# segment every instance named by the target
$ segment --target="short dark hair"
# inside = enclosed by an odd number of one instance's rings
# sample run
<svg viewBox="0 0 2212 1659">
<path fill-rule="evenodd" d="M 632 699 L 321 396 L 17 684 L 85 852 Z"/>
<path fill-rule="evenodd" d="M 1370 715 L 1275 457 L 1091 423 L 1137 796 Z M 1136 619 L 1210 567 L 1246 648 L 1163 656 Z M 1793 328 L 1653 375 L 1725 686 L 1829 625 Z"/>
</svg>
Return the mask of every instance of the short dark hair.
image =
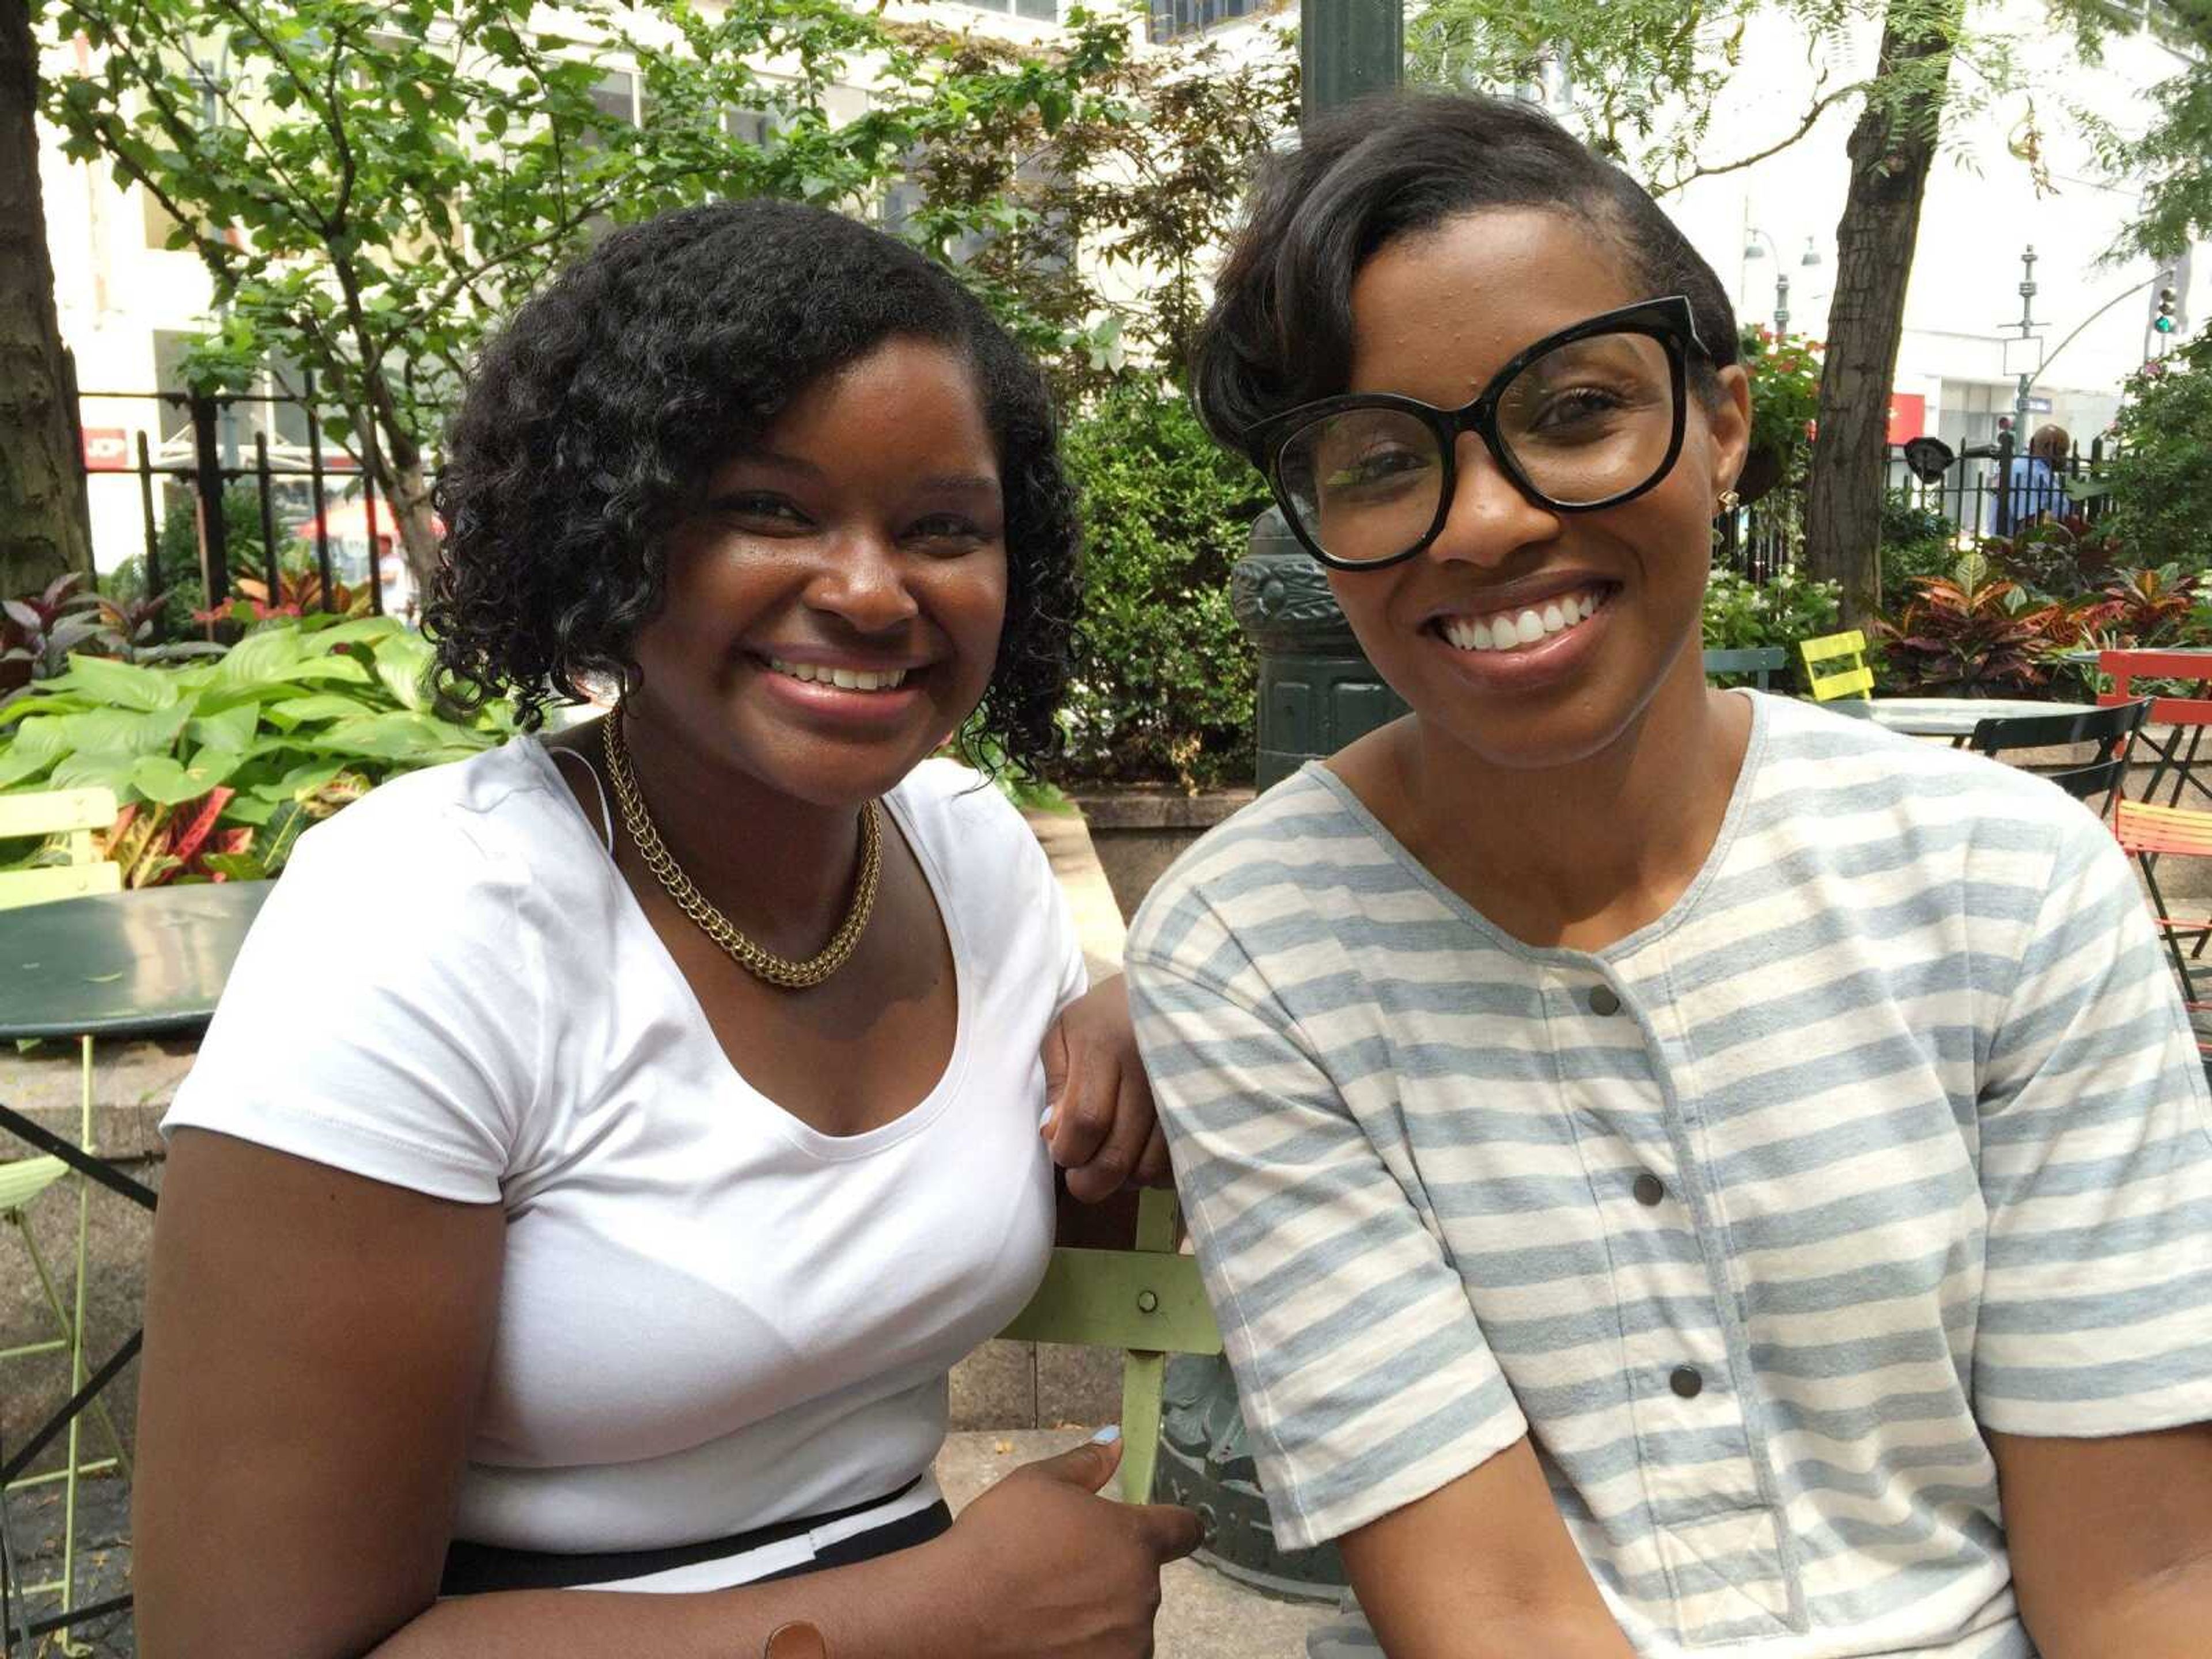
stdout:
<svg viewBox="0 0 2212 1659">
<path fill-rule="evenodd" d="M 583 681 L 635 676 L 634 638 L 663 602 L 665 536 L 697 508 L 714 467 L 761 435 L 805 386 L 896 336 L 933 340 L 963 352 L 973 367 L 1003 482 L 1009 574 L 1007 613 L 980 722 L 1012 762 L 1032 767 L 1053 753 L 1079 595 L 1079 538 L 1074 493 L 1061 467 L 1050 396 L 1039 368 L 952 275 L 904 244 L 829 210 L 783 201 L 746 200 L 685 209 L 614 231 L 519 311 L 483 352 L 455 422 L 434 501 L 447 527 L 443 561 L 428 617 L 442 687 L 465 707 L 509 694 L 526 730 L 538 726 L 548 702 L 574 699 Z"/>
<path fill-rule="evenodd" d="M 1707 398 L 1718 393 L 1714 369 L 1737 361 L 1736 326 L 1726 292 L 1711 270 L 1642 187 L 1528 102 L 1466 94 L 1395 92 L 1363 100 L 1310 121 L 1296 147 L 1262 162 L 1247 217 L 1218 280 L 1215 301 L 1198 335 L 1191 379 L 1200 416 L 1219 441 L 1261 461 L 1242 434 L 1265 417 L 1346 389 L 1352 352 L 1351 289 L 1360 266 L 1389 242 L 1469 212 L 1497 208 L 1541 208 L 1581 217 L 1621 252 L 1650 297 L 1678 292 L 1688 296 L 1705 355 L 1692 356 L 1692 381 Z"/>
</svg>

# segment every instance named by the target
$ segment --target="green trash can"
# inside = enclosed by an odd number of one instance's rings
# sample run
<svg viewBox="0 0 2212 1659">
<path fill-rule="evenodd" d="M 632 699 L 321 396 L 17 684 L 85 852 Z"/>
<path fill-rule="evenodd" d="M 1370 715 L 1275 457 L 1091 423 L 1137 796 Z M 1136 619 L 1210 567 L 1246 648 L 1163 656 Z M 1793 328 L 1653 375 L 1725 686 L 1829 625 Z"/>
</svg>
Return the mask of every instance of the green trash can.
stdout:
<svg viewBox="0 0 2212 1659">
<path fill-rule="evenodd" d="M 1270 507 L 1252 526 L 1249 554 L 1231 572 L 1231 611 L 1258 652 L 1256 787 L 1264 791 L 1312 758 L 1326 756 L 1406 713 L 1407 707 L 1370 665 L 1329 590 L 1325 569 L 1295 540 L 1277 508 Z"/>
</svg>

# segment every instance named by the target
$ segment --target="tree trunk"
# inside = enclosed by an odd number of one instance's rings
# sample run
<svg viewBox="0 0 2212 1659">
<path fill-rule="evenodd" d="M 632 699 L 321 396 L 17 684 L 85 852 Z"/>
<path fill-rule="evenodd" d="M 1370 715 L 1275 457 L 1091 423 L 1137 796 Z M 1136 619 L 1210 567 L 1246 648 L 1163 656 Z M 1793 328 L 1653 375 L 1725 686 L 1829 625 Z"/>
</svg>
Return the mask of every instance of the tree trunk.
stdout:
<svg viewBox="0 0 2212 1659">
<path fill-rule="evenodd" d="M 37 589 L 64 572 L 93 568 L 70 385 L 58 322 L 38 168 L 37 61 L 28 0 L 0 0 L 0 599 Z"/>
<path fill-rule="evenodd" d="M 1934 59 L 1929 76 L 1893 103 L 1872 94 L 1846 146 L 1851 169 L 1846 203 L 1838 229 L 1838 277 L 1831 309 L 1806 501 L 1806 560 L 1812 575 L 1841 584 L 1844 621 L 1856 627 L 1876 613 L 1880 597 L 1879 537 L 1885 486 L 1887 418 L 1902 330 L 1904 307 L 1927 177 L 1935 154 L 1957 14 L 1948 7 L 1934 29 L 1915 29 L 1893 5 L 1882 37 L 1877 76 L 1886 79 L 1902 68 Z"/>
</svg>

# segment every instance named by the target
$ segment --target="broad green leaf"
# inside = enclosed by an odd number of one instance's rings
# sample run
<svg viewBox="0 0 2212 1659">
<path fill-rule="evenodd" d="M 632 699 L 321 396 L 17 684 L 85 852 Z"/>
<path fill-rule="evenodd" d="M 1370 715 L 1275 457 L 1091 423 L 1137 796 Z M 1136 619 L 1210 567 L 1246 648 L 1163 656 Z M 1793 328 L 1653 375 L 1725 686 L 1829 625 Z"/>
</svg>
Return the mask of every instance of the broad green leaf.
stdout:
<svg viewBox="0 0 2212 1659">
<path fill-rule="evenodd" d="M 116 793 L 119 805 L 143 799 L 131 781 L 135 767 L 143 757 L 133 751 L 120 750 L 79 750 L 58 761 L 46 782 L 55 788 L 107 787 Z"/>
<path fill-rule="evenodd" d="M 311 658 L 290 664 L 278 672 L 275 678 L 287 682 L 305 683 L 328 681 L 358 684 L 371 684 L 374 678 L 369 671 L 352 657 L 341 652 L 326 656 Z"/>
<path fill-rule="evenodd" d="M 201 862 L 212 872 L 235 880 L 248 881 L 265 879 L 271 873 L 252 852 L 240 854 L 218 853 L 204 854 Z"/>
<path fill-rule="evenodd" d="M 140 759 L 131 774 L 132 786 L 148 799 L 166 805 L 177 805 L 198 799 L 227 780 L 238 763 L 238 757 L 232 750 L 203 750 L 190 765 L 182 765 L 168 756 L 149 756 Z"/>
<path fill-rule="evenodd" d="M 272 629 L 246 635 L 215 665 L 216 685 L 224 688 L 243 688 L 282 678 L 282 671 L 300 661 L 303 642 L 296 630 Z"/>
<path fill-rule="evenodd" d="M 258 794 L 239 794 L 227 803 L 220 819 L 222 823 L 239 823 L 255 826 L 264 824 L 283 802 L 267 799 Z"/>
<path fill-rule="evenodd" d="M 0 790 L 4 790 L 36 777 L 46 771 L 54 762 L 56 756 L 19 744 L 0 748 Z"/>
<path fill-rule="evenodd" d="M 185 737 L 197 745 L 242 751 L 252 744 L 258 726 L 259 712 L 254 705 L 247 702 L 191 720 L 185 729 Z"/>
<path fill-rule="evenodd" d="M 176 702 L 179 690 L 163 672 L 92 656 L 73 655 L 68 672 L 57 682 L 112 707 L 143 711 L 158 709 Z"/>
<path fill-rule="evenodd" d="M 359 699 L 336 693 L 314 693 L 270 704 L 264 713 L 270 722 L 288 732 L 307 722 L 373 715 L 382 711 Z"/>
</svg>

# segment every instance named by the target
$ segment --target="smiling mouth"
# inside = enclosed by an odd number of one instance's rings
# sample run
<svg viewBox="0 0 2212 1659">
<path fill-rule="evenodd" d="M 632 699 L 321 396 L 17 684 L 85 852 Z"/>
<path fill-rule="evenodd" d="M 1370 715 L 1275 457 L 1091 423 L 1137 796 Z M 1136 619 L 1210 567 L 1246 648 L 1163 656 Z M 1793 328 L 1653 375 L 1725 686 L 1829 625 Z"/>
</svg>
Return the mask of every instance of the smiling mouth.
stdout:
<svg viewBox="0 0 2212 1659">
<path fill-rule="evenodd" d="M 1596 614 L 1617 590 L 1613 584 L 1600 582 L 1548 599 L 1539 604 L 1497 611 L 1439 617 L 1434 625 L 1441 636 L 1455 648 L 1473 653 L 1508 652 L 1524 649 L 1574 629 Z"/>
<path fill-rule="evenodd" d="M 908 679 L 908 669 L 870 670 L 793 663 L 769 656 L 763 659 L 769 671 L 799 682 L 831 686 L 842 690 L 876 693 L 898 689 Z"/>
</svg>

